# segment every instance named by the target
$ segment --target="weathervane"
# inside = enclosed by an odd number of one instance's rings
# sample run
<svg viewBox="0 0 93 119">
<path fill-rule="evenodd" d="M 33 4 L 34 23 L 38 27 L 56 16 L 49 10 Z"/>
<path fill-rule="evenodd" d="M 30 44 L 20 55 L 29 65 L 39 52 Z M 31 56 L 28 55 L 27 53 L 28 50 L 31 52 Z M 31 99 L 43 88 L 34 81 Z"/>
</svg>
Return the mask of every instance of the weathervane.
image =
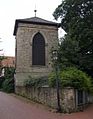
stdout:
<svg viewBox="0 0 93 119">
<path fill-rule="evenodd" d="M 35 4 L 35 11 L 34 9 L 35 15 L 36 18 L 36 11 L 37 13 L 36 6 Z"/>
</svg>

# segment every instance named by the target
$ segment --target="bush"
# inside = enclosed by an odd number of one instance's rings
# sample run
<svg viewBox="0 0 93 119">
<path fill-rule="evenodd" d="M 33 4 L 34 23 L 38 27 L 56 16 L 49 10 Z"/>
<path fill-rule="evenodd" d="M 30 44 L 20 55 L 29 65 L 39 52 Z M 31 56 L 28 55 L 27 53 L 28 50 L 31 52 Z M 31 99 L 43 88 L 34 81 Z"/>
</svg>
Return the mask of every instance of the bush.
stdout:
<svg viewBox="0 0 93 119">
<path fill-rule="evenodd" d="M 65 69 L 67 70 L 60 71 L 59 76 L 60 86 L 63 87 L 70 87 L 68 86 L 75 88 L 79 90 L 91 90 L 91 78 L 85 73 L 80 70 L 76 69 L 78 68 L 71 67 L 69 68 Z M 56 77 L 54 71 L 53 73 L 49 75 L 49 85 L 53 87 L 55 87 L 56 83 Z"/>
<path fill-rule="evenodd" d="M 13 93 L 14 91 L 14 80 L 12 79 L 5 79 L 5 80 L 2 85 L 3 92 L 4 91 L 8 93 Z"/>
<path fill-rule="evenodd" d="M 2 90 L 8 93 L 10 93 L 14 92 L 14 76 L 15 68 L 13 67 L 5 67 L 5 73 L 4 77 L 5 79 L 3 83 L 2 84 Z"/>
<path fill-rule="evenodd" d="M 26 87 L 30 87 L 28 86 L 32 87 L 39 88 L 43 86 L 48 84 L 48 82 L 47 77 L 43 77 L 33 78 L 30 76 L 29 75 L 29 79 L 24 82 L 24 84 Z"/>
<path fill-rule="evenodd" d="M 5 67 L 5 74 L 4 75 L 6 79 L 9 78 L 13 77 L 14 76 L 15 68 L 13 67 Z"/>
<path fill-rule="evenodd" d="M 2 85 L 5 79 L 4 77 L 0 77 L 0 90 L 2 87 Z"/>
</svg>

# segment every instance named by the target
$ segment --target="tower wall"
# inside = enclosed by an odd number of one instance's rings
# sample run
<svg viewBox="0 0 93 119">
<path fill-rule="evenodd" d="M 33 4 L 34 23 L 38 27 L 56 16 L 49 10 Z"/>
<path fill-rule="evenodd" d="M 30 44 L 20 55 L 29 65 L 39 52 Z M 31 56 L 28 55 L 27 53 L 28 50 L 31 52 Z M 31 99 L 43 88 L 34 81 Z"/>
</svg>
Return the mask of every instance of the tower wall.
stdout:
<svg viewBox="0 0 93 119">
<path fill-rule="evenodd" d="M 22 86 L 24 85 L 24 81 L 30 78 L 29 77 L 29 76 L 33 77 L 37 77 L 48 76 L 48 74 L 52 71 L 51 62 L 51 50 L 52 48 L 56 48 L 58 45 L 58 28 L 55 26 L 44 25 L 28 24 L 20 23 L 19 22 L 18 27 L 16 35 L 16 68 L 15 81 L 15 85 L 18 86 Z M 45 40 L 45 64 L 47 65 L 43 66 L 33 66 L 32 63 L 32 48 L 33 38 L 36 33 L 38 33 L 38 32 L 42 34 Z"/>
</svg>

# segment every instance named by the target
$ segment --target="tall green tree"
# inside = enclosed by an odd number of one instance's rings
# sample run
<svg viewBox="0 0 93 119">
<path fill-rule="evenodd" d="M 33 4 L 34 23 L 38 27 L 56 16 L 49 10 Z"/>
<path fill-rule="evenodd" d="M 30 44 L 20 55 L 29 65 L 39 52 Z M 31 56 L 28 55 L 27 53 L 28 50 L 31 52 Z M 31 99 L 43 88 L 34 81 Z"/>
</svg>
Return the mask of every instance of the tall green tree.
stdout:
<svg viewBox="0 0 93 119">
<path fill-rule="evenodd" d="M 63 0 L 61 4 L 55 9 L 54 14 L 53 14 L 56 20 L 59 18 L 60 18 L 61 22 L 61 27 L 65 30 L 67 34 L 63 40 L 61 44 L 60 51 L 61 55 L 63 53 L 66 61 L 71 64 L 78 66 L 81 69 L 85 71 L 90 75 L 93 77 L 93 43 L 93 0 Z M 65 51 L 65 55 L 63 52 L 63 51 Z"/>
</svg>

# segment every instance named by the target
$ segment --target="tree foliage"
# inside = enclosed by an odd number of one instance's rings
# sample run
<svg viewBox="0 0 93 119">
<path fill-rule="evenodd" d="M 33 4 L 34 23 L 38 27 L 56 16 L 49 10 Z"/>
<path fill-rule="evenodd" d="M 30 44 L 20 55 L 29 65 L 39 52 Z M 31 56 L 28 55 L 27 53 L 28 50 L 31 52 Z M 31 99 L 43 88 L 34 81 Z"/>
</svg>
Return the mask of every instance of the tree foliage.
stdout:
<svg viewBox="0 0 93 119">
<path fill-rule="evenodd" d="M 58 58 L 59 56 L 58 60 L 59 64 L 63 71 L 66 67 L 70 67 L 74 66 L 78 68 L 78 53 L 79 49 L 78 46 L 78 42 L 76 40 L 72 40 L 67 34 L 67 37 L 66 35 L 64 39 L 63 37 L 63 41 L 62 41 L 60 45 L 59 43 L 59 47 L 58 54 L 59 52 Z"/>
<path fill-rule="evenodd" d="M 61 18 L 61 26 L 67 33 L 67 34 L 64 39 L 61 45 L 63 48 L 64 47 L 67 53 L 68 54 L 65 54 L 66 60 L 67 60 L 73 64 L 78 66 L 80 69 L 85 71 L 90 75 L 93 77 L 93 58 L 93 0 L 63 0 L 61 4 L 57 7 L 53 15 L 54 15 L 55 19 Z M 65 50 L 62 48 L 61 48 L 63 52 Z M 69 46 L 66 45 L 70 42 Z M 72 47 L 70 47 L 71 44 Z M 68 55 L 69 53 L 69 56 L 66 55 Z M 74 61 L 71 61 L 72 60 Z"/>
<path fill-rule="evenodd" d="M 53 15 L 54 15 L 54 16 L 57 20 L 60 16 L 61 20 L 63 29 L 67 32 L 69 32 L 70 28 L 69 30 L 70 27 L 76 29 L 74 28 L 78 29 L 74 26 L 82 25 L 83 27 L 83 28 L 87 26 L 90 28 L 92 28 L 93 26 L 93 21 L 92 23 L 93 17 L 93 1 L 91 0 L 63 0 L 61 4 L 57 7 Z M 83 24 L 86 24 L 86 26 L 83 26 Z M 81 30 L 82 32 L 82 27 Z"/>
</svg>

